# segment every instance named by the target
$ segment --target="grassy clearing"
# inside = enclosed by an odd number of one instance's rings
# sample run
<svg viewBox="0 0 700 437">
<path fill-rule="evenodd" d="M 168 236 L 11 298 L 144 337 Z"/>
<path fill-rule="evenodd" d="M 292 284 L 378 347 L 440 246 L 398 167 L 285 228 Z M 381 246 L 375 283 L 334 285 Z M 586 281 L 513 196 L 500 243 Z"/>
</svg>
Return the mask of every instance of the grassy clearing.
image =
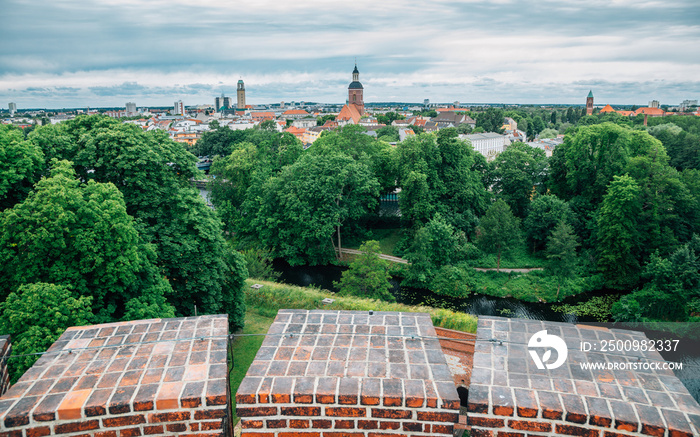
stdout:
<svg viewBox="0 0 700 437">
<path fill-rule="evenodd" d="M 528 273 L 509 273 L 490 271 L 488 272 L 473 272 L 474 284 L 474 292 L 497 297 L 512 297 L 519 300 L 530 302 L 536 302 L 540 301 L 549 302 L 560 301 L 569 296 L 578 294 L 596 288 L 597 282 L 590 278 L 578 278 L 566 281 L 562 285 L 557 299 L 557 280 L 545 271 L 535 271 Z"/>
<path fill-rule="evenodd" d="M 501 268 L 536 268 L 545 267 L 545 260 L 531 254 L 523 244 L 514 248 L 510 251 L 503 254 L 501 260 Z M 485 254 L 478 259 L 468 261 L 469 264 L 474 267 L 485 268 L 497 268 L 497 256 L 494 254 Z"/>
<path fill-rule="evenodd" d="M 377 240 L 380 245 L 380 253 L 388 255 L 394 255 L 394 250 L 401 237 L 401 228 L 377 228 L 370 230 L 370 236 L 361 241 L 351 241 L 347 247 L 353 249 L 358 249 L 363 242 L 367 240 Z"/>
<path fill-rule="evenodd" d="M 424 306 L 412 306 L 369 299 L 363 299 L 355 297 L 341 297 L 325 291 L 265 281 L 249 279 L 245 288 L 246 300 L 249 309 L 265 317 L 274 317 L 279 309 L 314 309 L 341 310 L 419 312 L 429 313 L 435 326 L 467 332 L 476 332 L 477 320 L 475 316 L 443 309 Z M 328 297 L 335 299 L 334 304 L 324 305 L 321 301 Z M 249 287 L 255 283 L 259 283 L 264 285 L 263 289 L 256 290 Z"/>
<path fill-rule="evenodd" d="M 230 376 L 231 397 L 233 404 L 233 423 L 238 423 L 238 418 L 235 413 L 235 394 L 238 388 L 264 339 L 264 336 L 254 336 L 252 337 L 239 337 L 234 340 L 229 361 L 233 366 Z M 263 316 L 256 312 L 248 310 L 246 313 L 244 329 L 237 333 L 248 334 L 266 334 L 275 317 L 269 317 Z"/>
</svg>

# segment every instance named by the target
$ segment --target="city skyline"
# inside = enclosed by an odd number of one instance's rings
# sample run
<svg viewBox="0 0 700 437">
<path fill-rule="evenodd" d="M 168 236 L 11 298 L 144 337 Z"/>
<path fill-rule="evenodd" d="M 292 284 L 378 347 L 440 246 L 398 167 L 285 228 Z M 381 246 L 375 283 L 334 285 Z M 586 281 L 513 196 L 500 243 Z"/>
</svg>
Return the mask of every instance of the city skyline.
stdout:
<svg viewBox="0 0 700 437">
<path fill-rule="evenodd" d="M 19 109 L 33 107 L 55 108 L 124 106 L 127 101 L 142 106 L 166 106 L 181 99 L 186 105 L 211 104 L 217 95 L 234 96 L 238 79 L 244 79 L 249 104 L 307 101 L 343 104 L 355 59 L 362 76 L 366 102 L 439 102 L 563 104 L 584 104 L 589 90 L 594 92 L 596 106 L 608 103 L 645 105 L 655 99 L 666 105 L 676 105 L 686 99 L 697 99 L 700 92 L 700 60 L 693 54 L 700 35 L 700 5 L 690 0 L 632 0 L 552 2 L 548 1 L 441 1 L 424 4 L 413 1 L 372 3 L 363 0 L 348 5 L 306 0 L 292 4 L 265 1 L 231 5 L 206 0 L 193 6 L 185 2 L 147 2 L 103 0 L 88 4 L 71 0 L 53 2 L 38 9 L 18 0 L 8 0 L 3 10 L 8 19 L 0 34 L 5 43 L 0 50 L 0 100 L 17 103 Z"/>
</svg>

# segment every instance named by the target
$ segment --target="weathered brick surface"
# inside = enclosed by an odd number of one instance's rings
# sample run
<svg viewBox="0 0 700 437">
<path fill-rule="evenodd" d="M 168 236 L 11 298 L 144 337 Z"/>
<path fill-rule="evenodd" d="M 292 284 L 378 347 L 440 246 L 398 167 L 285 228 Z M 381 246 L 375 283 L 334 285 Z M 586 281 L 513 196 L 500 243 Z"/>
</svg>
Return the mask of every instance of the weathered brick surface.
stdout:
<svg viewBox="0 0 700 437">
<path fill-rule="evenodd" d="M 419 313 L 333 311 L 280 310 L 236 395 L 238 415 L 247 419 L 242 422 L 243 435 L 298 436 L 318 435 L 323 437 L 346 436 L 422 436 L 451 434 L 458 417 L 459 401 L 454 381 L 429 316 Z"/>
<path fill-rule="evenodd" d="M 0 436 L 37 437 L 47 435 L 61 435 L 101 437 L 156 435 L 171 435 L 210 436 L 231 435 L 227 363 L 228 319 L 226 315 L 171 319 L 158 319 L 69 328 L 19 381 L 0 398 Z M 0 354 L 3 349 L 0 336 Z"/>
<path fill-rule="evenodd" d="M 11 354 L 11 339 L 9 335 L 2 335 L 0 338 L 0 396 L 4 394 L 10 386 L 8 366 L 8 360 L 4 358 Z"/>
<path fill-rule="evenodd" d="M 649 367 L 634 371 L 620 368 L 610 370 L 584 369 L 579 363 L 617 363 L 650 362 L 663 363 L 663 359 L 658 352 L 630 351 L 605 354 L 595 350 L 583 352 L 580 346 L 583 341 L 599 343 L 603 340 L 646 340 L 644 334 L 638 332 L 541 321 L 480 316 L 478 326 L 468 398 L 467 414 L 472 436 L 504 437 L 509 436 L 548 436 L 553 435 L 602 437 L 663 436 L 700 436 L 700 407 L 671 371 Z M 568 348 L 568 357 L 562 366 L 556 369 L 538 369 L 529 354 L 528 341 L 533 334 L 543 330 L 563 338 Z"/>
</svg>

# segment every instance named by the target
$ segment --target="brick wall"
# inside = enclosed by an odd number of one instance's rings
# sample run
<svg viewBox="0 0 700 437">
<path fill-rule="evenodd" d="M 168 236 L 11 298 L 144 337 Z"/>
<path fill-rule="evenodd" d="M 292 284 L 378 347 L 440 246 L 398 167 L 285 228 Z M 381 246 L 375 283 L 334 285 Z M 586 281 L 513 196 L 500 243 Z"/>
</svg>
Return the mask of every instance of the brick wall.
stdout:
<svg viewBox="0 0 700 437">
<path fill-rule="evenodd" d="M 0 436 L 26 437 L 52 435 L 72 435 L 110 437 L 151 435 L 212 436 L 231 435 L 227 361 L 228 318 L 224 315 L 174 319 L 158 319 L 70 328 L 60 338 L 20 379 L 0 400 Z"/>
<path fill-rule="evenodd" d="M 451 435 L 459 414 L 459 398 L 428 314 L 378 312 L 328 311 L 281 310 L 278 315 L 236 395 L 237 411 L 243 427 L 242 437 L 288 437 L 295 436 L 336 437 L 422 436 Z"/>
<path fill-rule="evenodd" d="M 5 393 L 8 389 L 10 385 L 9 373 L 8 366 L 8 361 L 7 357 L 11 354 L 11 340 L 9 335 L 2 335 L 0 338 L 0 396 Z"/>
<path fill-rule="evenodd" d="M 636 363 L 652 362 L 663 363 L 663 358 L 656 352 L 603 353 L 594 351 L 584 353 L 579 349 L 582 341 L 647 339 L 642 333 L 569 324 L 480 316 L 474 356 L 474 363 L 468 397 L 468 419 L 472 437 L 576 436 L 597 437 L 653 436 L 666 437 L 687 437 L 700 435 L 700 407 L 671 370 L 655 369 L 625 370 L 585 370 L 578 364 L 584 362 Z M 568 347 L 568 356 L 564 365 L 556 369 L 538 369 L 528 353 L 528 340 L 534 333 L 545 330 L 564 339 Z"/>
</svg>

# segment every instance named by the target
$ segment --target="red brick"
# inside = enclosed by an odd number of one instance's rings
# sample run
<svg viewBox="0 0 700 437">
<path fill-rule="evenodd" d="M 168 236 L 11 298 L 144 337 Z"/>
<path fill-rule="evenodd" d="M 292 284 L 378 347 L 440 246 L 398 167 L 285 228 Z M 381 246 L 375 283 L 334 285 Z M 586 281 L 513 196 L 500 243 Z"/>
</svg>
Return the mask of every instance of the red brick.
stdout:
<svg viewBox="0 0 700 437">
<path fill-rule="evenodd" d="M 365 408 L 347 407 L 326 407 L 325 412 L 326 416 L 345 417 L 366 417 L 366 412 Z"/>
<path fill-rule="evenodd" d="M 358 420 L 357 428 L 360 429 L 366 429 L 364 430 L 373 429 L 378 429 L 378 421 L 374 420 Z"/>
<path fill-rule="evenodd" d="M 369 433 L 368 437 L 409 437 L 405 434 L 401 434 L 391 433 L 390 434 L 384 433 Z"/>
<path fill-rule="evenodd" d="M 521 430 L 537 432 L 551 432 L 552 428 L 551 423 L 545 422 L 530 421 L 518 420 L 509 420 L 508 425 L 509 427 L 514 429 Z"/>
<path fill-rule="evenodd" d="M 383 422 L 379 422 L 379 428 L 383 430 L 387 429 L 396 430 L 400 428 L 401 424 L 400 422 L 396 422 L 386 421 L 387 422 L 381 421 Z"/>
<path fill-rule="evenodd" d="M 51 434 L 51 429 L 48 427 L 38 427 L 36 428 L 32 428 L 26 429 L 26 437 L 39 437 L 49 435 Z"/>
<path fill-rule="evenodd" d="M 584 437 L 599 437 L 599 431 L 580 427 L 579 426 L 567 425 L 555 424 L 555 432 L 559 434 Z"/>
<path fill-rule="evenodd" d="M 176 423 L 172 424 L 166 424 L 166 429 L 171 432 L 183 432 L 187 430 L 187 425 L 184 423 Z"/>
<path fill-rule="evenodd" d="M 538 411 L 538 406 L 537 401 L 535 397 L 534 391 L 530 390 L 520 389 L 516 388 L 514 390 L 517 408 L 517 412 L 518 416 L 530 418 L 537 417 Z"/>
<path fill-rule="evenodd" d="M 318 432 L 282 432 L 284 433 L 279 433 L 279 437 L 321 437 L 321 434 Z"/>
<path fill-rule="evenodd" d="M 106 418 L 102 419 L 103 426 L 110 427 L 121 427 L 140 424 L 146 422 L 145 416 L 141 415 L 133 415 L 129 416 L 122 416 L 110 418 Z"/>
<path fill-rule="evenodd" d="M 406 431 L 414 431 L 421 432 L 422 430 L 422 425 L 421 423 L 411 422 L 404 422 L 403 425 L 403 430 Z"/>
<path fill-rule="evenodd" d="M 292 416 L 321 416 L 321 407 L 281 407 L 281 415 Z"/>
<path fill-rule="evenodd" d="M 336 420 L 334 426 L 335 429 L 353 429 L 355 428 L 355 424 L 353 420 Z"/>
<path fill-rule="evenodd" d="M 22 430 L 12 430 L 14 431 L 0 432 L 0 437 L 22 437 Z"/>
<path fill-rule="evenodd" d="M 410 419 L 412 415 L 412 411 L 408 410 L 401 410 L 381 409 L 377 409 L 373 408 L 371 413 L 372 417 L 378 418 L 401 419 Z"/>
<path fill-rule="evenodd" d="M 216 409 L 214 410 L 203 410 L 195 411 L 194 418 L 196 420 L 204 420 L 217 419 L 222 418 L 227 416 L 227 409 Z M 269 407 L 274 411 L 269 414 L 261 414 L 264 415 L 277 415 L 277 407 Z M 243 417 L 239 411 L 241 410 L 237 408 L 237 414 L 239 417 Z"/>
<path fill-rule="evenodd" d="M 223 424 L 220 420 L 215 422 L 205 422 L 201 423 L 201 430 L 205 431 L 208 430 L 216 430 L 223 429 Z"/>
<path fill-rule="evenodd" d="M 310 426 L 310 421 L 308 420 L 296 419 L 290 419 L 289 422 L 289 427 L 292 428 L 298 429 L 303 428 L 309 428 Z"/>
<path fill-rule="evenodd" d="M 129 428 L 127 429 L 121 429 L 120 432 L 120 437 L 130 437 L 141 436 L 142 434 L 141 429 L 139 428 Z"/>
<path fill-rule="evenodd" d="M 456 413 L 431 412 L 428 412 L 419 411 L 417 414 L 417 420 L 425 421 L 440 422 L 446 422 L 457 423 L 459 419 L 459 414 L 455 412 Z"/>
<path fill-rule="evenodd" d="M 270 416 L 277 415 L 278 411 L 277 407 L 254 407 L 250 408 L 236 408 L 236 412 L 237 416 L 241 417 L 264 416 Z M 206 415 L 211 412 L 207 410 L 203 410 L 195 412 L 195 419 L 198 420 L 212 418 L 216 417 L 206 417 Z"/>
<path fill-rule="evenodd" d="M 323 419 L 324 420 L 312 420 L 312 428 L 317 429 L 328 429 L 332 428 L 332 421 Z"/>
<path fill-rule="evenodd" d="M 240 437 L 275 437 L 274 433 L 265 433 L 247 432 L 243 432 Z"/>
<path fill-rule="evenodd" d="M 505 420 L 497 418 L 490 418 L 474 416 L 469 416 L 468 419 L 469 425 L 481 427 L 494 428 L 501 428 L 505 426 Z"/>
<path fill-rule="evenodd" d="M 164 432 L 164 427 L 161 425 L 156 425 L 152 426 L 145 426 L 144 429 L 144 435 L 161 434 Z"/>
<path fill-rule="evenodd" d="M 241 419 L 241 425 L 243 429 L 254 429 L 263 428 L 263 421 L 261 420 L 257 420 Z M 268 422 L 268 428 L 269 426 L 269 420 Z"/>
<path fill-rule="evenodd" d="M 498 431 L 497 436 L 498 437 L 525 437 L 527 436 L 523 433 L 506 431 Z"/>
<path fill-rule="evenodd" d="M 104 431 L 102 432 L 98 432 L 94 434 L 94 437 L 116 437 L 118 436 L 117 431 Z"/>
<path fill-rule="evenodd" d="M 364 433 L 358 433 L 338 432 L 324 432 L 322 437 L 364 437 Z"/>
<path fill-rule="evenodd" d="M 86 421 L 74 422 L 61 424 L 55 426 L 55 434 L 65 434 L 91 430 L 98 429 L 100 425 L 98 420 L 90 420 Z"/>
<path fill-rule="evenodd" d="M 287 420 L 285 419 L 271 419 L 273 420 L 268 420 L 266 421 L 268 429 L 269 428 L 286 428 L 287 426 Z"/>
<path fill-rule="evenodd" d="M 454 431 L 454 426 L 452 425 L 445 425 L 433 424 L 432 427 L 432 432 L 435 433 L 452 435 Z"/>
<path fill-rule="evenodd" d="M 159 413 L 149 414 L 148 419 L 149 423 L 174 422 L 190 420 L 190 411 L 178 411 L 176 412 Z"/>
</svg>

